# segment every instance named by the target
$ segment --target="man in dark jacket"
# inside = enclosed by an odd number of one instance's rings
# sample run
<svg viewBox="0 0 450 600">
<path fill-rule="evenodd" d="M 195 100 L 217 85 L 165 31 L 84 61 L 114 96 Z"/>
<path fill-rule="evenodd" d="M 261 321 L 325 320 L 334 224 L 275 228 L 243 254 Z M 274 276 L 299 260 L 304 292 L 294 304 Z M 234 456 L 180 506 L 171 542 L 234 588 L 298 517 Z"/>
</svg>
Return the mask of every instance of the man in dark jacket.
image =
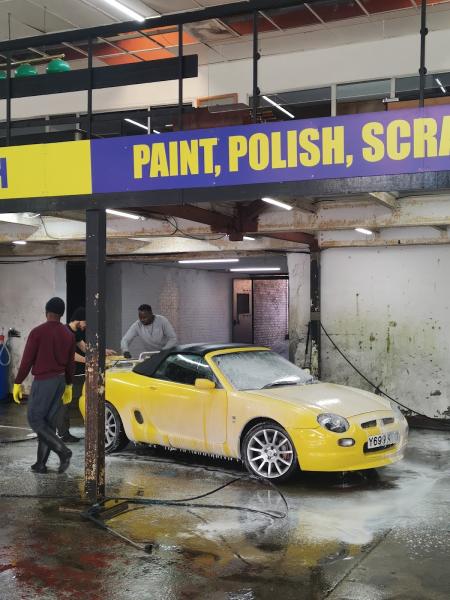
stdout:
<svg viewBox="0 0 450 600">
<path fill-rule="evenodd" d="M 22 396 L 22 383 L 31 370 L 34 377 L 28 402 L 28 420 L 31 427 L 38 435 L 37 462 L 30 468 L 37 473 L 46 473 L 46 461 L 52 449 L 60 458 L 59 474 L 65 472 L 69 466 L 72 453 L 55 433 L 55 418 L 62 401 L 66 403 L 71 401 L 74 366 L 75 340 L 73 334 L 60 321 L 65 309 L 65 305 L 62 299 L 55 297 L 48 301 L 45 308 L 46 322 L 30 331 L 14 386 L 13 395 L 15 402 L 20 403 Z"/>
<path fill-rule="evenodd" d="M 67 327 L 74 337 L 76 345 L 75 354 L 75 370 L 73 382 L 73 391 L 71 403 L 61 405 L 56 418 L 57 429 L 57 433 L 64 443 L 73 443 L 77 442 L 81 439 L 70 434 L 70 408 L 72 404 L 77 404 L 82 392 L 85 379 L 85 354 L 86 350 L 85 341 L 86 319 L 84 307 L 80 307 L 75 310 Z"/>
</svg>

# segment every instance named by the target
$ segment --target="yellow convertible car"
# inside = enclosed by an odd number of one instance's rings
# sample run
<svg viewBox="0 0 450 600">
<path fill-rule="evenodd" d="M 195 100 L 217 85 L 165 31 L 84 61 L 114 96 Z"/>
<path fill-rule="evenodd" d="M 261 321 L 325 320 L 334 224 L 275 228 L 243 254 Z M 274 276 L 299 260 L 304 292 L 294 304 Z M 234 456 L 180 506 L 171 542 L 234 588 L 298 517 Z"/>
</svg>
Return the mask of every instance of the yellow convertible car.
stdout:
<svg viewBox="0 0 450 600">
<path fill-rule="evenodd" d="M 191 344 L 160 352 L 140 362 L 118 365 L 106 371 L 105 443 L 107 453 L 121 449 L 130 441 L 200 452 L 243 460 L 251 474 L 274 481 L 285 481 L 296 471 L 345 471 L 375 468 L 393 463 L 403 458 L 409 426 L 399 409 L 383 398 L 359 389 L 317 381 L 308 373 L 266 348 L 254 346 Z M 80 410 L 85 416 L 85 399 L 83 395 L 80 400 Z"/>
</svg>

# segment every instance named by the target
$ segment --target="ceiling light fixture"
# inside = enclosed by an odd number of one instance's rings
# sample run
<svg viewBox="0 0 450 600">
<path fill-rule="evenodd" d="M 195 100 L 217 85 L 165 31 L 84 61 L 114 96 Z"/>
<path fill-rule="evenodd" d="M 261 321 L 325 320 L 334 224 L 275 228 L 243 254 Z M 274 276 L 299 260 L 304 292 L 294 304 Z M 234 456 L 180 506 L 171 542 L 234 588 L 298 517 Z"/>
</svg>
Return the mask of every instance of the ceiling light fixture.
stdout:
<svg viewBox="0 0 450 600">
<path fill-rule="evenodd" d="M 269 197 L 263 197 L 262 200 L 263 201 L 269 204 L 282 208 L 286 210 L 292 210 L 293 207 L 287 204 Z"/>
<path fill-rule="evenodd" d="M 284 113 L 291 118 L 294 119 L 295 117 L 296 116 L 271 99 L 267 96 L 263 95 L 262 98 L 275 107 L 279 110 Z"/>
<path fill-rule="evenodd" d="M 446 88 L 444 86 L 439 78 L 435 77 L 435 80 L 437 84 L 438 84 L 440 88 L 443 93 L 443 94 L 447 94 Z"/>
<path fill-rule="evenodd" d="M 27 243 L 26 241 L 22 240 L 16 240 L 12 242 L 13 244 L 18 245 L 26 245 Z"/>
<path fill-rule="evenodd" d="M 149 132 L 149 128 L 145 125 L 141 123 L 128 118 L 125 118 L 124 120 L 129 123 L 147 131 L 147 133 Z"/>
<path fill-rule="evenodd" d="M 235 258 L 231 259 L 196 259 L 182 260 L 178 260 L 179 265 L 180 264 L 200 264 L 221 263 L 234 263 L 239 262 L 239 258 Z"/>
<path fill-rule="evenodd" d="M 355 232 L 356 231 L 363 234 L 368 235 L 373 235 L 373 231 L 363 228 L 355 228 Z"/>
<path fill-rule="evenodd" d="M 231 267 L 230 272 L 274 272 L 279 271 L 282 269 L 279 267 L 249 267 L 247 268 L 232 268 Z"/>
<path fill-rule="evenodd" d="M 106 213 L 117 216 L 131 219 L 136 220 L 141 220 L 144 218 L 138 215 L 112 209 L 106 209 Z"/>
<path fill-rule="evenodd" d="M 161 133 L 159 130 L 153 129 L 153 133 L 160 135 Z"/>
<path fill-rule="evenodd" d="M 114 8 L 120 11 L 132 19 L 138 21 L 144 21 L 146 18 L 123 4 L 117 0 L 103 0 L 108 4 Z M 154 16 L 159 16 L 158 14 Z"/>
</svg>

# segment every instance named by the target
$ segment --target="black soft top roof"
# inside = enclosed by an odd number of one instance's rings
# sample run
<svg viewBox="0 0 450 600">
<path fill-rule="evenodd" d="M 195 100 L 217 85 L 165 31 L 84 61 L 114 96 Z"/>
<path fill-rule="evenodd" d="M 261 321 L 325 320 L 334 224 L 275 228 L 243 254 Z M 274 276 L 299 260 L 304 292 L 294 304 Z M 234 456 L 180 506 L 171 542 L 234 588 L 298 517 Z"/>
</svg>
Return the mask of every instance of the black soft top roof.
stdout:
<svg viewBox="0 0 450 600">
<path fill-rule="evenodd" d="M 139 363 L 133 368 L 133 372 L 150 377 L 154 374 L 161 364 L 168 356 L 181 353 L 186 354 L 194 354 L 202 357 L 211 352 L 237 348 L 255 348 L 259 346 L 248 344 L 233 344 L 190 344 L 178 345 L 166 350 L 160 352 Z"/>
</svg>

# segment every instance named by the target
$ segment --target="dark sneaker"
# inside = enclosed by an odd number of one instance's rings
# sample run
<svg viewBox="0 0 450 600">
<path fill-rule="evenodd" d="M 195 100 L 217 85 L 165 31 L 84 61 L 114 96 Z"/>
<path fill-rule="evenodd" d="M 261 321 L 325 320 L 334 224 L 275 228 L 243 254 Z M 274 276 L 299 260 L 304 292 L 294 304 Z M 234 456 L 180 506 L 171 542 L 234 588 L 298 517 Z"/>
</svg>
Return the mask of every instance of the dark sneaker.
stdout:
<svg viewBox="0 0 450 600">
<path fill-rule="evenodd" d="M 74 443 L 79 442 L 81 438 L 75 437 L 69 433 L 67 434 L 66 434 L 60 438 L 64 443 Z"/>
</svg>

